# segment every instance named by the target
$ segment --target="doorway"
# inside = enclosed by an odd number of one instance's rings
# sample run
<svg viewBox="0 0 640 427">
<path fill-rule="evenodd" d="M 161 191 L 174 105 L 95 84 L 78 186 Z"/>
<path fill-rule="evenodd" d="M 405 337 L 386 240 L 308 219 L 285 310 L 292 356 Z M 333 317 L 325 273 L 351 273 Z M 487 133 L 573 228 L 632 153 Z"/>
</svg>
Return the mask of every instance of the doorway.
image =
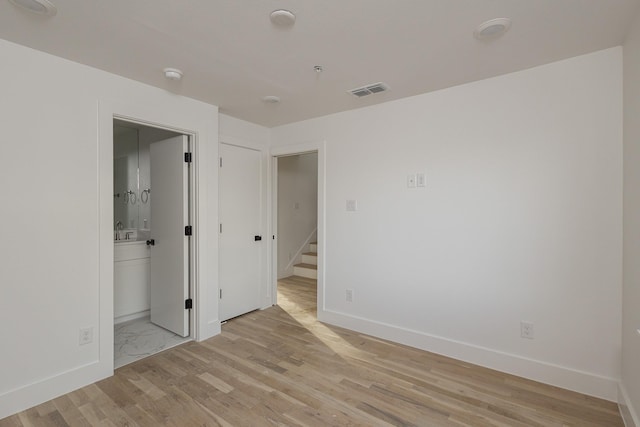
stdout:
<svg viewBox="0 0 640 427">
<path fill-rule="evenodd" d="M 298 147 L 285 147 L 272 149 L 272 228 L 274 237 L 271 251 L 272 255 L 272 281 L 274 304 L 278 304 L 278 298 L 287 298 L 311 291 L 315 294 L 314 303 L 316 309 L 309 312 L 317 316 L 323 303 L 324 277 L 323 271 L 324 261 L 323 253 L 324 243 L 324 180 L 323 165 L 324 159 L 323 144 L 308 144 Z M 282 286 L 288 290 L 285 294 L 278 291 L 279 280 Z"/>
<path fill-rule="evenodd" d="M 192 200 L 191 135 L 127 120 L 114 119 L 114 188 L 114 364 L 116 368 L 192 339 L 191 329 L 193 300 L 191 249 Z"/>
</svg>

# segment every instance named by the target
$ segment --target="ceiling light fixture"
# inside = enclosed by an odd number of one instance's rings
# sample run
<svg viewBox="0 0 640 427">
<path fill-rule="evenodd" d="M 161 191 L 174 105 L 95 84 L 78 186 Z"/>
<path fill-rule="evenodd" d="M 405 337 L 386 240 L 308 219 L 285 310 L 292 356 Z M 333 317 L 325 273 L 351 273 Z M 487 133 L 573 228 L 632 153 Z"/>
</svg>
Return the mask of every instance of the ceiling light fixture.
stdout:
<svg viewBox="0 0 640 427">
<path fill-rule="evenodd" d="M 268 104 L 276 104 L 280 102 L 280 98 L 276 96 L 270 95 L 262 98 L 262 101 Z"/>
<path fill-rule="evenodd" d="M 270 19 L 273 24 L 280 27 L 290 27 L 294 25 L 296 18 L 295 14 L 288 10 L 282 9 L 273 11 L 270 15 Z"/>
<path fill-rule="evenodd" d="M 170 80 L 180 81 L 183 75 L 183 74 L 181 70 L 173 68 L 166 68 L 163 70 L 166 78 Z"/>
<path fill-rule="evenodd" d="M 510 29 L 512 21 L 508 18 L 495 18 L 487 21 L 479 25 L 474 32 L 475 37 L 480 40 L 486 40 L 495 39 L 503 35 Z"/>
<path fill-rule="evenodd" d="M 314 71 L 319 74 L 323 72 L 324 71 L 322 66 L 321 65 L 317 65 L 313 67 Z"/>
<path fill-rule="evenodd" d="M 57 13 L 57 9 L 54 4 L 47 0 L 9 0 L 9 2 L 16 6 L 31 12 L 36 13 L 41 15 L 52 16 Z"/>
</svg>

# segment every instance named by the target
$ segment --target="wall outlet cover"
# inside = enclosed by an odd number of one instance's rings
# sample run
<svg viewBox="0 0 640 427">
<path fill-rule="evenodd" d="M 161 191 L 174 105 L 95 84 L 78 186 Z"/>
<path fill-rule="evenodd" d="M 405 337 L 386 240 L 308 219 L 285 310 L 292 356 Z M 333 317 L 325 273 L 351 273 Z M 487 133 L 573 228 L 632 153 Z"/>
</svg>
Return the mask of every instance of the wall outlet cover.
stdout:
<svg viewBox="0 0 640 427">
<path fill-rule="evenodd" d="M 532 322 L 525 321 L 521 321 L 521 337 L 523 338 L 530 339 L 534 339 L 534 326 Z"/>
<path fill-rule="evenodd" d="M 353 290 L 351 289 L 347 289 L 346 291 L 345 298 L 347 302 L 353 302 Z"/>
</svg>

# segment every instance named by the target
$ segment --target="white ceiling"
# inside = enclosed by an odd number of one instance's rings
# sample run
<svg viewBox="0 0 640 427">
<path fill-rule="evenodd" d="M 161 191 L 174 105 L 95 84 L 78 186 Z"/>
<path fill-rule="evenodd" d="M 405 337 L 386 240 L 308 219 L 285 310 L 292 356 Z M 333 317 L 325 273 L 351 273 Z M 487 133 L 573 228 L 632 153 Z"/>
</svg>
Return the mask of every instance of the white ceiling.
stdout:
<svg viewBox="0 0 640 427">
<path fill-rule="evenodd" d="M 196 0 L 52 0 L 58 9 L 57 15 L 50 17 L 35 15 L 17 8 L 6 0 L 0 0 L 0 38 L 4 39 L 217 105 L 223 113 L 269 127 L 423 93 L 531 67 L 621 44 L 638 8 L 639 0 Z M 472 33 L 481 22 L 498 17 L 510 17 L 513 21 L 511 31 L 493 42 L 476 41 Z M 281 7 L 297 14 L 297 21 L 291 29 L 274 28 L 269 19 L 270 12 Z M 391 91 L 360 99 L 348 94 L 347 90 L 377 82 L 386 82 Z M 182 69 L 185 77 L 179 82 L 165 80 L 162 71 L 166 66 Z M 266 104 L 260 100 L 268 94 L 282 98 L 279 104 Z M 322 65 L 325 71 L 319 75 L 312 70 L 315 65 Z"/>
</svg>

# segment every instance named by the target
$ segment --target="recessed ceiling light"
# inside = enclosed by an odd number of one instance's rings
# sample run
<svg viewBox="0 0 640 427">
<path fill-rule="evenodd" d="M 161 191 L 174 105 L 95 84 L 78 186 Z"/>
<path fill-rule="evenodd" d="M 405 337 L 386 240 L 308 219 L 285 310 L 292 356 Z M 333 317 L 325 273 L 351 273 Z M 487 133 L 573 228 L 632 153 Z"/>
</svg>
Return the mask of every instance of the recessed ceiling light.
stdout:
<svg viewBox="0 0 640 427">
<path fill-rule="evenodd" d="M 54 4 L 47 0 L 8 0 L 14 5 L 32 12 L 43 15 L 52 16 L 57 13 L 57 9 Z"/>
<path fill-rule="evenodd" d="M 262 98 L 262 101 L 269 104 L 276 104 L 280 102 L 280 98 L 276 96 L 270 95 Z"/>
<path fill-rule="evenodd" d="M 510 29 L 512 21 L 508 18 L 495 18 L 487 21 L 479 25 L 474 32 L 474 36 L 478 39 L 483 40 L 494 39 L 500 37 Z"/>
<path fill-rule="evenodd" d="M 166 78 L 172 80 L 178 81 L 182 79 L 183 74 L 181 70 L 173 68 L 166 68 L 163 70 Z"/>
<path fill-rule="evenodd" d="M 273 11 L 270 15 L 270 19 L 273 24 L 280 27 L 290 27 L 295 23 L 296 17 L 291 11 L 283 9 Z"/>
</svg>

